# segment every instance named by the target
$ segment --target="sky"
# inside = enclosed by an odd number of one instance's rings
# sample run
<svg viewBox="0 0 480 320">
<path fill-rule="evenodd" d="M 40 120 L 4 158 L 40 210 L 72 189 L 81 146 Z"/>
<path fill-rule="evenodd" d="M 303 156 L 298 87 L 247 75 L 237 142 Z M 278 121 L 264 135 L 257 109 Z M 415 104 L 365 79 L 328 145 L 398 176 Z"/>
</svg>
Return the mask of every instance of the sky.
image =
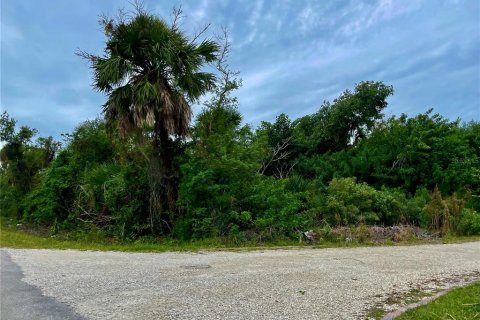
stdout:
<svg viewBox="0 0 480 320">
<path fill-rule="evenodd" d="M 367 80 L 383 82 L 394 87 L 395 93 L 389 100 L 388 116 L 404 113 L 413 116 L 430 108 L 452 120 L 460 118 L 464 121 L 480 120 L 480 0 L 409 0 L 329 1 L 325 0 L 240 1 L 212 0 L 183 1 L 145 0 L 146 9 L 168 21 L 173 7 L 181 5 L 185 16 L 181 28 L 188 34 L 193 34 L 205 24 L 210 23 L 209 35 L 221 32 L 222 26 L 228 30 L 232 46 L 229 60 L 230 68 L 239 71 L 244 84 L 236 93 L 245 122 L 255 126 L 262 121 L 273 121 L 278 114 L 285 113 L 293 119 L 317 111 L 324 100 L 332 100 L 346 89 L 353 89 L 356 83 Z M 98 23 L 100 13 L 113 17 L 121 7 L 127 10 L 132 8 L 128 1 L 1 0 L 1 109 L 6 111 L 21 124 L 38 129 L 41 135 L 59 137 L 61 133 L 71 132 L 82 121 L 101 116 L 101 107 L 107 98 L 92 89 L 91 71 L 88 63 L 74 54 L 78 48 L 91 53 L 101 54 L 106 40 Z M 192 107 L 196 113 L 201 107 L 197 105 Z"/>
</svg>

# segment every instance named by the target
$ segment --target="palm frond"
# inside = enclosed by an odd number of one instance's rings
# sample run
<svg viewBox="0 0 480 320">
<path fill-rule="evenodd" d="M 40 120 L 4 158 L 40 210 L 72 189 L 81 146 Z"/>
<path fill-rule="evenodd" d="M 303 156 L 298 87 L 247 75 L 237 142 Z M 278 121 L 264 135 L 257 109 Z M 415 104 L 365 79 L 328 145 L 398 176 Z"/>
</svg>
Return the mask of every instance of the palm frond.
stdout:
<svg viewBox="0 0 480 320">
<path fill-rule="evenodd" d="M 203 57 L 207 63 L 214 62 L 217 58 L 216 54 L 220 51 L 220 47 L 218 43 L 214 41 L 210 40 L 204 40 L 201 44 L 197 46 L 196 51 L 195 49 L 196 53 L 197 54 Z"/>
<path fill-rule="evenodd" d="M 132 70 L 131 65 L 125 60 L 120 57 L 116 56 L 112 56 L 108 58 L 99 58 L 94 61 L 92 67 L 94 70 L 94 86 L 99 90 L 103 92 L 109 93 L 112 89 L 122 84 L 122 83 L 128 76 Z"/>
<path fill-rule="evenodd" d="M 202 65 L 216 60 L 220 46 L 212 40 L 205 40 L 198 44 L 194 41 L 190 41 L 187 36 L 176 28 L 172 29 L 162 20 L 146 13 L 139 13 L 130 20 L 116 21 L 109 26 L 105 56 L 90 60 L 94 73 L 94 88 L 108 94 L 108 100 L 104 106 L 104 114 L 108 120 L 118 122 L 118 127 L 122 134 L 140 130 L 153 131 L 154 135 L 163 130 L 169 134 L 181 137 L 188 134 L 188 128 L 192 115 L 189 103 L 196 102 L 200 96 L 213 88 L 216 77 L 212 73 L 201 72 Z"/>
</svg>

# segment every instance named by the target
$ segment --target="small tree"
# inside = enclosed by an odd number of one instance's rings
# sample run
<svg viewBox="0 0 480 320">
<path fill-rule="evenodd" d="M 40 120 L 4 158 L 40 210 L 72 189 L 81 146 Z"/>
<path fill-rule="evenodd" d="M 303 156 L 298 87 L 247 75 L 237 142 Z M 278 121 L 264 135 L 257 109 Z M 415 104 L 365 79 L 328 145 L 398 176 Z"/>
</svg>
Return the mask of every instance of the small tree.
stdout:
<svg viewBox="0 0 480 320">
<path fill-rule="evenodd" d="M 439 231 L 443 234 L 447 233 L 450 227 L 450 214 L 448 206 L 446 202 L 442 198 L 441 192 L 439 190 L 437 185 L 431 195 L 430 201 L 425 206 L 424 210 L 429 220 L 429 229 Z"/>
</svg>

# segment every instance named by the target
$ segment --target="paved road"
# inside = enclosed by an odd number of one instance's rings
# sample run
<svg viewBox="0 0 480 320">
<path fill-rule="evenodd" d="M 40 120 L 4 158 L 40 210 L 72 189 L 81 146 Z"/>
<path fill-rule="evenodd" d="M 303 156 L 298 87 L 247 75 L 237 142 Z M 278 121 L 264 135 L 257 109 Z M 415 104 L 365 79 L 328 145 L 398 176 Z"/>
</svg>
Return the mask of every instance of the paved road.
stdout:
<svg viewBox="0 0 480 320">
<path fill-rule="evenodd" d="M 75 313 L 72 308 L 55 300 L 54 298 L 43 296 L 40 289 L 21 281 L 23 275 L 19 266 L 12 262 L 10 256 L 5 252 L 1 250 L 0 263 L 0 294 L 1 298 L 0 311 L 0 319 L 5 320 L 23 320 L 27 319 L 52 320 L 85 319 Z"/>
<path fill-rule="evenodd" d="M 24 315 L 36 309 L 39 314 L 61 307 L 65 319 L 82 316 L 88 319 L 335 319 L 363 319 L 367 309 L 376 303 L 384 301 L 393 293 L 402 293 L 417 287 L 424 289 L 444 288 L 480 278 L 480 241 L 462 244 L 336 249 L 275 250 L 242 252 L 178 253 L 137 253 L 3 249 L 2 260 L 7 267 L 2 266 L 2 320 L 4 310 L 10 310 L 10 316 L 19 310 L 26 310 Z M 18 300 L 17 285 L 23 293 L 30 292 L 39 300 Z M 21 267 L 24 276 L 19 283 L 21 273 L 4 254 L 8 254 L 13 262 Z M 21 319 L 42 319 L 33 313 L 31 317 L 22 316 Z M 42 307 L 51 303 L 56 307 Z M 40 289 L 43 295 L 38 297 Z"/>
</svg>

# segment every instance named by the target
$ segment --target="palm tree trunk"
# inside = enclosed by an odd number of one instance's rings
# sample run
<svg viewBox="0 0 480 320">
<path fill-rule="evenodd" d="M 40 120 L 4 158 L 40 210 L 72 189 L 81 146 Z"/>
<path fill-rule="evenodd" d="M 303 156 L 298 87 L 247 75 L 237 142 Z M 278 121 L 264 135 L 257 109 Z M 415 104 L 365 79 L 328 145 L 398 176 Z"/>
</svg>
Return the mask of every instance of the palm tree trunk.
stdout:
<svg viewBox="0 0 480 320">
<path fill-rule="evenodd" d="M 166 131 L 162 133 L 160 158 L 163 169 L 163 179 L 165 202 L 166 206 L 165 207 L 173 218 L 173 216 L 176 210 L 177 191 L 177 187 L 176 174 L 175 169 L 173 165 L 173 157 L 175 152 L 172 145 L 172 141 L 170 140 Z"/>
<path fill-rule="evenodd" d="M 162 128 L 158 128 L 157 135 L 153 142 L 153 147 L 152 154 L 150 158 L 150 172 L 149 176 L 150 192 L 150 221 L 152 233 L 156 232 L 158 224 L 161 232 L 166 233 L 171 232 L 171 225 L 176 211 L 177 189 L 177 184 L 176 173 L 173 164 L 173 159 L 174 152 L 171 141 L 166 130 Z"/>
<path fill-rule="evenodd" d="M 150 193 L 149 196 L 149 222 L 152 235 L 153 234 L 162 229 L 159 227 L 162 216 L 162 188 L 161 184 L 162 174 L 162 169 L 161 162 L 159 158 L 159 154 L 154 145 L 153 151 L 149 158 L 149 173 L 148 177 Z"/>
</svg>

